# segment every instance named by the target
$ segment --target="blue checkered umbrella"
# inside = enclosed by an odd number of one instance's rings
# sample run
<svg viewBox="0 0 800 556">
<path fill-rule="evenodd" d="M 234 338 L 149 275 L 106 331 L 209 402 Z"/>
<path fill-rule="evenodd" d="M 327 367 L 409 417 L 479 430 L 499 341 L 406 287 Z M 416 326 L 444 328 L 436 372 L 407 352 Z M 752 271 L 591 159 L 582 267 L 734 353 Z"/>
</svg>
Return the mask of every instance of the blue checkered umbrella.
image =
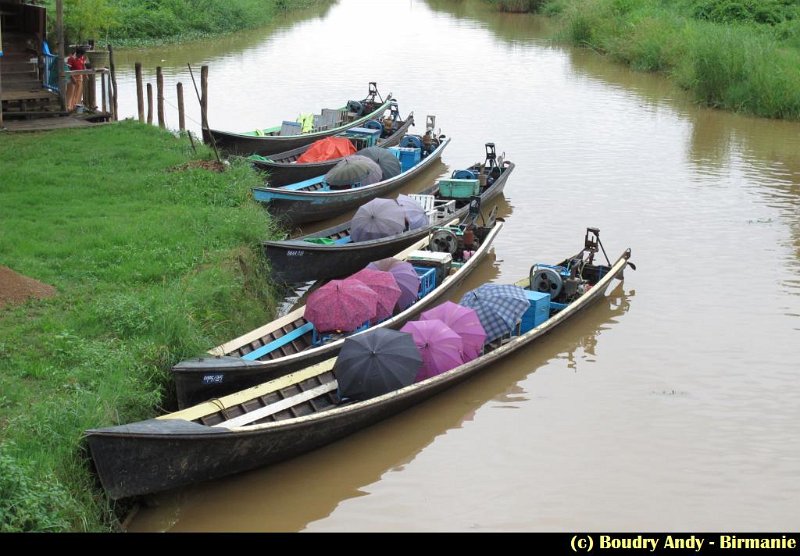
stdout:
<svg viewBox="0 0 800 556">
<path fill-rule="evenodd" d="M 524 289 L 518 286 L 505 284 L 485 284 L 466 293 L 458 304 L 474 309 L 487 335 L 485 341 L 489 342 L 513 331 L 519 322 L 522 316 L 530 306 Z"/>
</svg>

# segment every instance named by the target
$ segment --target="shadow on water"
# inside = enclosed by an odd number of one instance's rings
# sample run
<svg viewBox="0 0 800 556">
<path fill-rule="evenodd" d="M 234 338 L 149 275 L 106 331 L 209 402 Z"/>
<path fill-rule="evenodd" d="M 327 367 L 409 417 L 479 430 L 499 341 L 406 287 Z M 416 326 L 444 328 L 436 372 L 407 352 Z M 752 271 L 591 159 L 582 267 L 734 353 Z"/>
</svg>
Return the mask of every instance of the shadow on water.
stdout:
<svg viewBox="0 0 800 556">
<path fill-rule="evenodd" d="M 513 404 L 519 402 L 520 382 L 551 360 L 566 358 L 573 362 L 579 349 L 592 355 L 600 334 L 613 327 L 628 310 L 634 292 L 625 292 L 622 284 L 618 284 L 609 295 L 577 317 L 569 326 L 553 333 L 494 367 L 491 372 L 483 373 L 403 413 L 311 453 L 266 468 L 174 492 L 151 497 L 148 501 L 151 507 L 142 508 L 132 521 L 128 531 L 301 531 L 312 522 L 326 518 L 345 500 L 370 494 L 364 489 L 388 472 L 398 471 L 411 462 L 438 437 L 471 421 L 479 408 L 490 401 Z"/>
</svg>

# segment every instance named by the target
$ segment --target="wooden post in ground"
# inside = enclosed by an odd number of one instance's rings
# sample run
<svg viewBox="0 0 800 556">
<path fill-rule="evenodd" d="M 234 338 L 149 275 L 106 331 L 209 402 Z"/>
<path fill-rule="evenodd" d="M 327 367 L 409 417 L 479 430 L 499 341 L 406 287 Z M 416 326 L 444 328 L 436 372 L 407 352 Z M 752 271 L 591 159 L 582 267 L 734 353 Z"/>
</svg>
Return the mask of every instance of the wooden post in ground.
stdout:
<svg viewBox="0 0 800 556">
<path fill-rule="evenodd" d="M 144 104 L 144 95 L 142 81 L 142 64 L 139 62 L 135 62 L 135 74 L 137 98 L 138 119 L 140 123 L 145 123 Z"/>
<path fill-rule="evenodd" d="M 107 101 L 106 97 L 107 93 L 106 80 L 106 75 L 107 75 L 104 71 L 101 75 L 101 88 L 102 108 L 102 112 L 107 112 Z"/>
<path fill-rule="evenodd" d="M 57 48 L 58 61 L 57 66 L 59 97 L 61 110 L 66 112 L 66 83 L 64 69 L 65 53 L 64 44 L 63 21 L 63 0 L 56 0 L 56 12 Z"/>
<path fill-rule="evenodd" d="M 118 120 L 118 93 L 115 69 L 115 65 L 112 46 L 109 43 L 108 47 L 109 55 L 109 64 L 112 87 L 112 96 L 111 100 L 113 120 Z"/>
<path fill-rule="evenodd" d="M 201 97 L 200 101 L 201 109 L 201 124 L 204 129 L 208 129 L 207 107 L 208 103 L 208 66 L 204 64 L 201 68 Z"/>
<path fill-rule="evenodd" d="M 146 121 L 148 125 L 151 125 L 153 121 L 153 96 L 152 87 L 151 83 L 147 83 L 147 119 Z"/>
<path fill-rule="evenodd" d="M 178 82 L 176 86 L 177 90 L 178 113 L 179 117 L 179 131 L 183 132 L 186 131 L 185 120 L 184 98 L 183 93 L 183 87 L 181 82 Z M 0 120 L 0 124 L 2 123 Z"/>
<path fill-rule="evenodd" d="M 162 68 L 160 66 L 156 68 L 157 101 L 157 108 L 158 124 L 160 128 L 165 128 L 164 103 L 164 86 Z"/>
</svg>

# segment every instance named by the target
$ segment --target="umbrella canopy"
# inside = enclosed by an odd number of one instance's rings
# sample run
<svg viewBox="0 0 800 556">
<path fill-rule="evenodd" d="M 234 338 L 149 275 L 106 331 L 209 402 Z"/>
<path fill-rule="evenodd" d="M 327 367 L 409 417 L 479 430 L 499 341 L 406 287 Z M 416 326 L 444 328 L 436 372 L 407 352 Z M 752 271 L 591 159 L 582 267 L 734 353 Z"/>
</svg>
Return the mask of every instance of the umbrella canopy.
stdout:
<svg viewBox="0 0 800 556">
<path fill-rule="evenodd" d="M 422 357 L 422 365 L 415 378 L 417 382 L 440 374 L 460 365 L 464 362 L 462 353 L 463 349 L 463 343 L 459 335 L 444 323 L 437 319 L 419 321 L 409 321 L 399 331 L 410 333 Z"/>
<path fill-rule="evenodd" d="M 397 302 L 397 310 L 404 310 L 416 301 L 419 295 L 420 279 L 412 264 L 395 258 L 390 257 L 369 263 L 366 268 L 371 269 L 383 270 L 392 273 L 401 291 L 400 297 Z"/>
<path fill-rule="evenodd" d="M 420 320 L 430 320 L 437 319 L 442 321 L 462 338 L 465 361 L 472 360 L 479 355 L 487 336 L 475 310 L 452 302 L 448 301 L 420 314 Z"/>
<path fill-rule="evenodd" d="M 393 329 L 375 328 L 364 333 L 346 338 L 334 365 L 333 372 L 338 381 L 340 398 L 366 399 L 384 394 L 412 384 L 422 363 L 421 355 L 411 335 Z"/>
<path fill-rule="evenodd" d="M 518 286 L 507 284 L 485 284 L 466 293 L 459 302 L 460 305 L 473 308 L 476 312 L 487 335 L 486 341 L 488 342 L 511 332 L 517 324 L 530 305 L 524 289 Z"/>
<path fill-rule="evenodd" d="M 385 148 L 377 146 L 373 146 L 358 151 L 359 155 L 367 157 L 376 162 L 382 170 L 382 175 L 384 180 L 395 177 L 401 173 L 401 165 L 400 160 Z"/>
<path fill-rule="evenodd" d="M 331 186 L 335 187 L 352 186 L 357 184 L 361 186 L 371 185 L 382 180 L 382 173 L 380 168 L 377 163 L 366 157 L 358 155 L 351 155 L 338 162 L 325 176 L 325 181 Z"/>
<path fill-rule="evenodd" d="M 319 332 L 333 331 L 352 332 L 366 321 L 376 318 L 378 295 L 366 285 L 356 280 L 332 280 L 310 294 L 307 301 L 304 313 L 305 318 L 314 325 Z"/>
<path fill-rule="evenodd" d="M 376 270 L 376 269 L 365 268 L 345 279 L 348 280 L 357 280 L 365 284 L 378 295 L 376 320 L 382 320 L 391 316 L 400 297 L 401 291 L 393 274 L 387 271 Z"/>
<path fill-rule="evenodd" d="M 350 232 L 352 241 L 356 242 L 382 238 L 400 233 L 405 230 L 405 211 L 394 199 L 374 198 L 360 207 L 352 218 Z"/>
<path fill-rule="evenodd" d="M 347 138 L 334 136 L 324 138 L 316 141 L 297 159 L 297 163 L 302 163 L 319 162 L 348 156 L 355 153 L 356 149 L 352 142 Z"/>
<path fill-rule="evenodd" d="M 406 219 L 408 223 L 408 229 L 411 230 L 424 227 L 429 224 L 429 218 L 425 211 L 418 201 L 407 195 L 400 193 L 395 201 L 402 206 L 405 212 Z"/>
</svg>

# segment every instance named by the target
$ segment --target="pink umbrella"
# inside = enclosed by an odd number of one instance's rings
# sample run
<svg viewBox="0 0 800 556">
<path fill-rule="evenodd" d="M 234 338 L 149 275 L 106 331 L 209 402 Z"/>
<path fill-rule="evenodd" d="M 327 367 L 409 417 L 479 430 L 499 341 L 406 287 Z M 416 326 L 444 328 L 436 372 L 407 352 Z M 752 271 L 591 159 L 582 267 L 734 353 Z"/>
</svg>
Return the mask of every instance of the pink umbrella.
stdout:
<svg viewBox="0 0 800 556">
<path fill-rule="evenodd" d="M 450 301 L 448 301 L 420 314 L 420 320 L 428 320 L 437 319 L 442 321 L 461 337 L 463 343 L 465 362 L 478 357 L 486 339 L 486 333 L 475 310 Z"/>
<path fill-rule="evenodd" d="M 304 313 L 305 318 L 314 325 L 319 332 L 333 331 L 352 332 L 366 321 L 375 318 L 377 311 L 378 294 L 361 282 L 354 280 L 332 280 L 310 294 L 307 301 Z"/>
<path fill-rule="evenodd" d="M 401 295 L 397 302 L 397 308 L 402 311 L 411 305 L 418 299 L 419 295 L 420 278 L 414 269 L 411 263 L 390 257 L 369 263 L 366 268 L 387 271 L 392 273 L 401 291 Z"/>
<path fill-rule="evenodd" d="M 409 321 L 399 331 L 411 334 L 417 347 L 421 354 L 423 363 L 415 378 L 418 382 L 445 372 L 463 363 L 463 343 L 459 335 L 444 323 L 437 319 L 419 321 Z"/>
<path fill-rule="evenodd" d="M 378 295 L 376 320 L 381 320 L 391 316 L 398 300 L 400 297 L 401 291 L 393 274 L 387 271 L 364 268 L 347 278 L 346 280 L 357 280 L 365 284 Z"/>
</svg>

